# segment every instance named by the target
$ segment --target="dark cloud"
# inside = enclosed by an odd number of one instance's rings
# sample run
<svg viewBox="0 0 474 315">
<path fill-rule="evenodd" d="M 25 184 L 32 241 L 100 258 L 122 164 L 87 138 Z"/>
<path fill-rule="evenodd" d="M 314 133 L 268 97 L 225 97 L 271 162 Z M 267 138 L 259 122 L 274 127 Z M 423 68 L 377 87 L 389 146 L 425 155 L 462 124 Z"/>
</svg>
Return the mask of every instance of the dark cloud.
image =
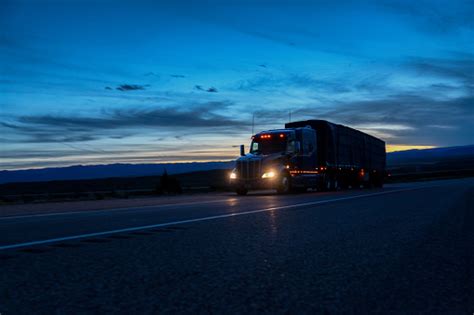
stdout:
<svg viewBox="0 0 474 315">
<path fill-rule="evenodd" d="M 436 84 L 431 84 L 428 88 L 431 90 L 436 90 L 441 92 L 442 93 L 450 92 L 459 90 L 459 87 L 457 86 L 450 85 L 448 84 L 438 83 Z"/>
<path fill-rule="evenodd" d="M 213 87 L 205 88 L 200 85 L 195 85 L 195 89 L 202 91 L 213 93 L 217 93 L 218 92 L 217 88 Z"/>
<path fill-rule="evenodd" d="M 287 93 L 295 89 L 306 89 L 315 92 L 336 93 L 359 92 L 367 92 L 387 95 L 397 93 L 405 93 L 391 84 L 392 76 L 397 73 L 395 68 L 394 72 L 386 71 L 375 73 L 370 72 L 352 77 L 346 75 L 329 79 L 309 73 L 281 73 L 263 72 L 249 78 L 240 80 L 236 84 L 237 90 L 255 92 L 276 92 Z M 444 82 L 429 84 L 417 91 L 421 96 L 433 92 L 438 92 L 457 89 L 461 92 L 474 89 L 474 55 L 451 52 L 447 58 L 406 57 L 401 64 L 401 69 L 421 77 L 435 77 L 451 82 Z"/>
<path fill-rule="evenodd" d="M 123 84 L 116 87 L 117 90 L 124 91 L 142 90 L 146 90 L 145 89 L 150 86 L 149 85 L 145 85 L 129 84 Z"/>
<path fill-rule="evenodd" d="M 386 140 L 389 144 L 446 146 L 474 144 L 474 128 L 471 127 L 474 120 L 474 96 L 468 96 L 449 99 L 438 99 L 410 94 L 400 94 L 378 99 L 363 101 L 332 102 L 324 106 L 319 105 L 302 107 L 291 109 L 292 121 L 311 119 L 323 119 L 357 128 Z M 254 112 L 258 130 L 274 128 L 281 125 L 289 120 L 289 109 L 274 109 L 270 110 L 258 110 Z"/>
<path fill-rule="evenodd" d="M 299 15 L 303 25 L 299 25 L 291 22 L 291 19 L 279 21 L 275 23 L 261 23 L 265 18 L 242 23 L 240 21 L 232 19 L 223 19 L 213 16 L 208 16 L 206 22 L 211 22 L 227 27 L 244 34 L 278 44 L 290 47 L 296 47 L 299 49 L 322 52 L 347 56 L 361 57 L 362 55 L 356 51 L 356 45 L 353 43 L 354 37 L 346 38 L 345 33 L 335 34 L 334 32 L 314 31 L 315 25 L 305 23 L 315 18 L 314 12 L 323 12 L 323 10 L 334 10 L 338 11 L 348 3 L 344 3 L 323 1 L 304 2 L 299 4 L 296 2 L 290 2 L 286 3 L 277 1 L 271 5 L 284 10 L 291 8 L 291 13 Z M 337 23 L 327 26 L 332 31 L 336 31 L 341 23 Z M 258 4 L 258 2 L 251 2 L 248 7 L 249 9 L 253 5 Z M 306 6 L 307 10 L 300 10 Z"/>
<path fill-rule="evenodd" d="M 78 134 L 75 132 L 68 131 L 68 134 L 65 134 L 58 131 L 48 130 L 42 130 L 36 129 L 33 131 L 22 135 L 27 136 L 21 139 L 15 139 L 15 141 L 8 141 L 5 143 L 58 143 L 81 142 L 99 140 L 101 137 L 97 135 L 85 134 Z M 18 129 L 25 130 L 22 128 L 16 128 Z"/>
<path fill-rule="evenodd" d="M 63 116 L 55 115 L 28 115 L 19 117 L 13 123 L 2 122 L 1 126 L 8 129 L 13 129 L 27 138 L 20 142 L 53 142 L 57 141 L 72 142 L 90 141 L 102 138 L 117 138 L 124 137 L 130 134 L 130 130 L 139 129 L 165 130 L 169 132 L 191 129 L 196 133 L 208 133 L 215 129 L 222 130 L 231 129 L 243 125 L 243 123 L 215 112 L 227 108 L 233 104 L 225 100 L 179 107 L 160 107 L 136 109 L 123 109 L 104 112 L 100 115 L 95 117 Z M 184 107 L 188 109 L 178 109 Z"/>
<path fill-rule="evenodd" d="M 461 97 L 445 100 L 441 100 L 407 94 L 409 95 L 396 95 L 378 100 L 347 102 L 337 102 L 331 106 L 322 108 L 318 106 L 314 108 L 308 107 L 298 109 L 293 112 L 293 117 L 300 119 L 307 119 L 314 118 L 325 119 L 364 129 L 364 130 L 378 134 L 393 144 L 429 144 L 443 146 L 474 143 L 474 130 L 471 125 L 474 120 L 474 96 Z"/>
<path fill-rule="evenodd" d="M 105 89 L 108 90 L 112 90 L 112 88 L 108 86 L 106 86 Z"/>
</svg>

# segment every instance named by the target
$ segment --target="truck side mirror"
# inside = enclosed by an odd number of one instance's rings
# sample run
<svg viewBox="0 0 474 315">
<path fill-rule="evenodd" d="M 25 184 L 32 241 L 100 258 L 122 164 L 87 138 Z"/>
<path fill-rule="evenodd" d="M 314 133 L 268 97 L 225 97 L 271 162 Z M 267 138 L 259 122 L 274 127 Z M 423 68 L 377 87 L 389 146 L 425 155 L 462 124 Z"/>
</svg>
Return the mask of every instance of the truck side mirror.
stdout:
<svg viewBox="0 0 474 315">
<path fill-rule="evenodd" d="M 245 154 L 245 147 L 242 143 L 242 145 L 240 145 L 240 156 L 244 156 Z"/>
</svg>

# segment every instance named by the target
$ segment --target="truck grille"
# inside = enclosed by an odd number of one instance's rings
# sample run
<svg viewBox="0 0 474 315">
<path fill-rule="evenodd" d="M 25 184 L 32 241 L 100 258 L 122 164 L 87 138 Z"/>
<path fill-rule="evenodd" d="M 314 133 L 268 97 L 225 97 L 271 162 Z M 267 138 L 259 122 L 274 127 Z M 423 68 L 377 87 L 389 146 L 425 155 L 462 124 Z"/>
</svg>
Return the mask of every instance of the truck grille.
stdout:
<svg viewBox="0 0 474 315">
<path fill-rule="evenodd" d="M 237 172 L 239 176 L 239 178 L 244 179 L 256 179 L 260 178 L 261 170 L 261 160 L 250 160 L 246 161 L 237 161 Z"/>
</svg>

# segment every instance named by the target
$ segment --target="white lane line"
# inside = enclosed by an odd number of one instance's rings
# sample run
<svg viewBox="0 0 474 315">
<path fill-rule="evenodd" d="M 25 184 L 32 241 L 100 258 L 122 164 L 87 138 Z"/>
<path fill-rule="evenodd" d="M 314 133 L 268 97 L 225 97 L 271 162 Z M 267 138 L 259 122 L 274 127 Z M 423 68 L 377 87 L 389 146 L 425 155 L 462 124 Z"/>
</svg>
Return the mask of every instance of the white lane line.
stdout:
<svg viewBox="0 0 474 315">
<path fill-rule="evenodd" d="M 224 199 L 208 201 L 204 201 L 190 202 L 169 204 L 153 205 L 139 205 L 130 207 L 116 208 L 112 208 L 108 209 L 106 208 L 98 210 L 87 210 L 77 211 L 49 213 L 38 214 L 22 215 L 15 215 L 0 217 L 0 221 L 3 220 L 9 220 L 26 218 L 43 217 L 56 216 L 60 216 L 78 214 L 84 214 L 107 213 L 121 211 L 125 211 L 135 209 L 160 208 L 170 207 L 175 206 L 184 206 L 200 204 L 217 203 L 222 202 L 226 202 L 237 199 L 233 198 L 231 199 Z"/>
<path fill-rule="evenodd" d="M 49 239 L 0 246 L 0 251 L 5 250 L 38 245 L 44 245 L 64 241 L 76 240 L 85 238 L 109 235 L 113 234 L 143 230 L 183 224 L 227 218 L 277 210 L 288 209 L 306 206 L 311 206 L 346 200 L 357 199 L 367 197 L 376 196 L 400 192 L 421 189 L 419 188 L 408 188 L 404 189 L 401 189 L 368 194 L 344 197 L 332 199 L 288 205 L 247 211 L 234 213 L 211 216 L 199 218 L 168 222 L 164 223 L 111 230 L 107 231 L 83 234 Z"/>
</svg>

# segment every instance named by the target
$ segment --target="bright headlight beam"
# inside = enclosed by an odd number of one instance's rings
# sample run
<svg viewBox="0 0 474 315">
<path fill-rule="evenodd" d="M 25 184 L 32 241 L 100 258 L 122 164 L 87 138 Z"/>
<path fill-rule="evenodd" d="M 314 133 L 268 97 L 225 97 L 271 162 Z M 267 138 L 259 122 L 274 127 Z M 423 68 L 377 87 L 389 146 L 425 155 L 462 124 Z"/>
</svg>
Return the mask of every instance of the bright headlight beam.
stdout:
<svg viewBox="0 0 474 315">
<path fill-rule="evenodd" d="M 275 172 L 271 171 L 269 172 L 267 172 L 262 175 L 262 178 L 271 178 L 275 177 L 276 173 L 275 175 Z"/>
</svg>

